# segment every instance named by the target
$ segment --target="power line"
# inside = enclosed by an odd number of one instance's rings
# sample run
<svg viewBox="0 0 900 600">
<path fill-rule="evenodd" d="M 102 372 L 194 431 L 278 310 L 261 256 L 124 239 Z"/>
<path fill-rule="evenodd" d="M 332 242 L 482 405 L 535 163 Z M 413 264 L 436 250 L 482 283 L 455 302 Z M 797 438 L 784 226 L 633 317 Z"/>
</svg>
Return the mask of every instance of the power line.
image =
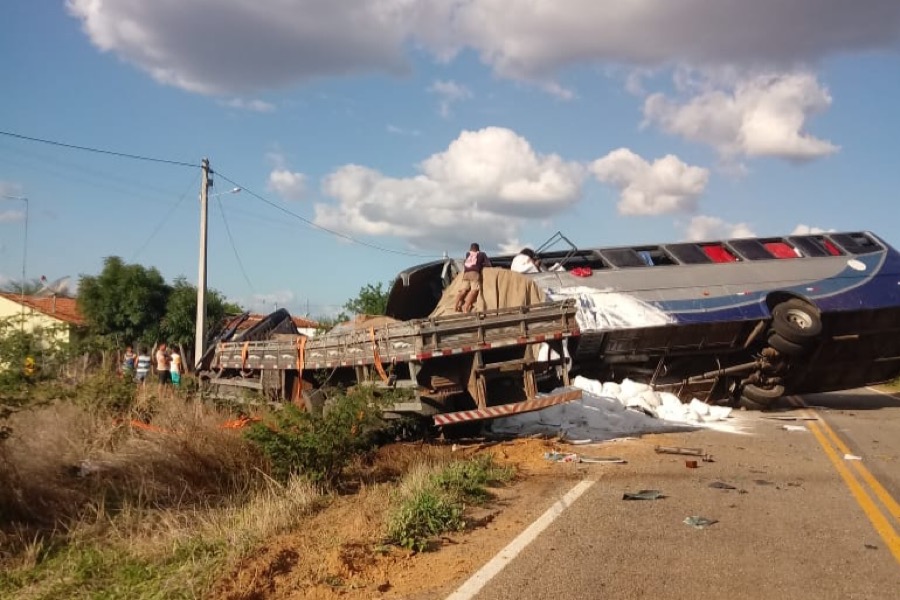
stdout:
<svg viewBox="0 0 900 600">
<path fill-rule="evenodd" d="M 301 221 L 311 227 L 356 244 L 371 248 L 383 252 L 419 258 L 441 258 L 440 256 L 423 254 L 388 248 L 364 241 L 320 225 L 260 195 L 243 185 L 238 183 L 224 175 L 220 171 L 216 171 L 217 175 L 234 186 L 239 187 L 250 195 L 270 206 Z"/>
<path fill-rule="evenodd" d="M 178 200 L 169 210 L 147 239 L 132 256 L 131 261 L 135 260 L 161 230 L 181 204 L 187 196 L 189 192 L 195 185 L 201 174 L 198 172 L 187 189 L 182 193 Z"/>
<path fill-rule="evenodd" d="M 246 271 L 238 251 L 232 235 L 220 197 L 216 197 L 217 204 L 221 213 L 227 235 L 240 270 L 244 278 L 250 289 L 251 293 L 255 294 L 256 293 L 253 285 Z"/>
<path fill-rule="evenodd" d="M 133 154 L 97 148 L 65 143 L 53 140 L 48 140 L 0 130 L 0 135 L 4 135 L 13 138 L 35 142 L 66 148 L 131 159 L 193 168 L 200 168 L 199 164 L 173 160 L 156 158 Z"/>
</svg>

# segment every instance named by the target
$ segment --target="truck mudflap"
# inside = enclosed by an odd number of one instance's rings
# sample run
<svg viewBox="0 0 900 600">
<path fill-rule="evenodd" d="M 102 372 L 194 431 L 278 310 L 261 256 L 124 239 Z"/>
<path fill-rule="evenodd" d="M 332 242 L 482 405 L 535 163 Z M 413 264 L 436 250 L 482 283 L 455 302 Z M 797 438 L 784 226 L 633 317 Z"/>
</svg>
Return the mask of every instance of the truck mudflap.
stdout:
<svg viewBox="0 0 900 600">
<path fill-rule="evenodd" d="M 473 421 L 490 419 L 539 410 L 550 406 L 581 399 L 583 390 L 567 388 L 547 394 L 540 394 L 531 400 L 470 410 L 438 414 L 433 417 L 435 426 L 451 425 Z"/>
</svg>

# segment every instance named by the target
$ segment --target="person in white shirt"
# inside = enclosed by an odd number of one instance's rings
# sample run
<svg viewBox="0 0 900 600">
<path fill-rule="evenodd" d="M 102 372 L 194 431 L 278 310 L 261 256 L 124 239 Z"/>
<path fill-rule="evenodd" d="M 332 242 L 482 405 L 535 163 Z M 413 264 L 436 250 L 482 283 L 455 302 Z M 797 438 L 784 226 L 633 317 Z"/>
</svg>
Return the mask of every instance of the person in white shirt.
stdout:
<svg viewBox="0 0 900 600">
<path fill-rule="evenodd" d="M 540 261 L 536 256 L 533 250 L 529 248 L 523 248 L 518 255 L 516 255 L 512 261 L 510 268 L 513 272 L 522 273 L 535 273 L 540 272 Z"/>
</svg>

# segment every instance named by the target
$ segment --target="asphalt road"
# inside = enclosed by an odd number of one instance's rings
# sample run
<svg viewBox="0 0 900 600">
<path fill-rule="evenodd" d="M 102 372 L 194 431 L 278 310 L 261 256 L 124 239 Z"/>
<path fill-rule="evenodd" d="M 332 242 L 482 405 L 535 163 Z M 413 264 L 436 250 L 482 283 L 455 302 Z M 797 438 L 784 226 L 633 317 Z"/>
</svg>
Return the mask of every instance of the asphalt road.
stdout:
<svg viewBox="0 0 900 600">
<path fill-rule="evenodd" d="M 850 393 L 812 395 L 792 401 L 822 408 L 805 409 L 786 405 L 784 413 L 741 413 L 737 420 L 748 429 L 745 435 L 704 430 L 664 436 L 659 443 L 703 448 L 716 459 L 687 469 L 684 457 L 648 453 L 623 466 L 593 465 L 583 468 L 584 479 L 597 481 L 474 596 L 480 600 L 521 599 L 771 599 L 900 599 L 900 398 L 860 390 Z M 625 501 L 622 494 L 643 489 L 661 490 L 667 497 L 652 501 Z M 719 521 L 703 530 L 684 524 L 685 517 L 696 515 Z M 772 416 L 816 417 L 815 421 L 775 421 Z M 710 488 L 717 481 L 735 486 L 734 490 Z M 804 427 L 802 431 L 786 431 L 784 425 Z M 845 453 L 862 457 L 860 461 L 846 460 Z"/>
</svg>

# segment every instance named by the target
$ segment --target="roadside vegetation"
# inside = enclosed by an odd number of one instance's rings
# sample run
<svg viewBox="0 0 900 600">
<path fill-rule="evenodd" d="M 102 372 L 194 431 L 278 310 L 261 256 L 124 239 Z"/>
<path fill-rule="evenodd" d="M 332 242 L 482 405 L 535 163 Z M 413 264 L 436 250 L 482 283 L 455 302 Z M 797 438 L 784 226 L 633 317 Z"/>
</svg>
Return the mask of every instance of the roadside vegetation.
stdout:
<svg viewBox="0 0 900 600">
<path fill-rule="evenodd" d="M 332 391 L 322 414 L 311 414 L 290 405 L 275 409 L 256 406 L 250 419 L 247 404 L 228 406 L 201 399 L 192 378 L 161 396 L 154 382 L 141 387 L 100 363 L 76 376 L 66 376 L 73 360 L 62 347 L 41 355 L 45 368 L 29 375 L 8 367 L 0 378 L 0 427 L 0 598 L 198 598 L 215 596 L 216 581 L 272 538 L 300 529 L 305 521 L 342 498 L 362 490 L 385 489 L 377 493 L 388 499 L 374 524 L 377 540 L 366 551 L 375 554 L 384 543 L 415 551 L 427 550 L 437 535 L 467 526 L 466 510 L 489 499 L 488 487 L 507 481 L 512 474 L 487 460 L 446 462 L 423 453 L 404 464 L 375 465 L 373 456 L 381 445 L 409 431 L 409 423 L 382 421 L 381 404 L 395 400 L 364 389 Z M 8 327 L 0 338 L 0 351 L 6 364 L 16 364 L 39 340 L 21 338 L 22 330 Z"/>
</svg>

